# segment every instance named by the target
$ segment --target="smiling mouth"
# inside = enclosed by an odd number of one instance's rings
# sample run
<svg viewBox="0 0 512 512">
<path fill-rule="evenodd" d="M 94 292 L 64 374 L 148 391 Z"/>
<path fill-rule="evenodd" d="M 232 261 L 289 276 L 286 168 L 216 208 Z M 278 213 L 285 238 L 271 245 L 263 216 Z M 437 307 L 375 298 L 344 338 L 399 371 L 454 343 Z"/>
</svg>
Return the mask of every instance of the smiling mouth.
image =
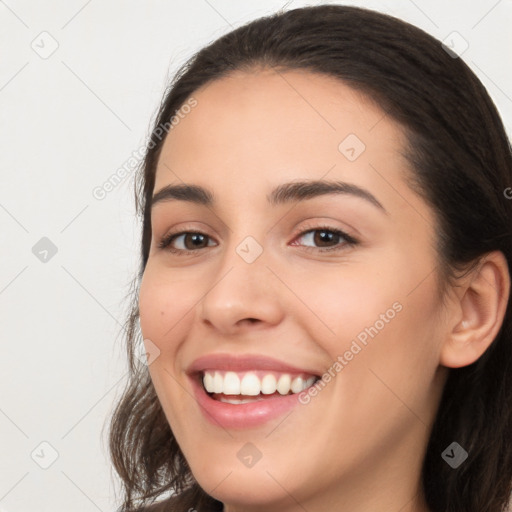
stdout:
<svg viewBox="0 0 512 512">
<path fill-rule="evenodd" d="M 216 370 L 204 370 L 200 375 L 203 389 L 211 398 L 218 401 L 235 405 L 243 404 L 300 393 L 312 386 L 319 380 L 319 376 L 308 374 L 296 374 L 267 371 L 252 371 L 240 372 Z"/>
</svg>

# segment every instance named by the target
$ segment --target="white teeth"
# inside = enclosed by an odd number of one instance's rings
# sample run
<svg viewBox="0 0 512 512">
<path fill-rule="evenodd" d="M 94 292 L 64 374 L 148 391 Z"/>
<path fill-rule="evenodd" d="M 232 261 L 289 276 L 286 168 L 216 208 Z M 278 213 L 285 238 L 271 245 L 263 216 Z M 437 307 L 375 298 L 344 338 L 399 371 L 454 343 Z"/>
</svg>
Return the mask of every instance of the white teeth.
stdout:
<svg viewBox="0 0 512 512">
<path fill-rule="evenodd" d="M 241 382 L 240 389 L 240 394 L 244 395 L 248 395 L 255 396 L 260 394 L 261 388 L 260 382 L 257 376 L 253 373 L 246 373 Z"/>
<path fill-rule="evenodd" d="M 304 380 L 300 377 L 297 377 L 291 381 L 291 389 L 292 393 L 298 393 L 302 391 L 303 389 Z"/>
<path fill-rule="evenodd" d="M 264 394 L 272 394 L 276 392 L 277 388 L 277 382 L 276 377 L 272 374 L 268 374 L 263 377 L 263 378 L 261 382 L 261 392 Z"/>
<path fill-rule="evenodd" d="M 227 372 L 224 377 L 223 393 L 229 395 L 237 395 L 241 393 L 240 384 L 240 380 L 238 376 L 235 372 Z"/>
<path fill-rule="evenodd" d="M 213 382 L 213 387 L 209 389 L 205 386 L 208 392 L 221 393 L 222 393 L 223 389 L 223 385 L 224 381 L 223 377 L 220 373 L 216 372 L 214 373 Z"/>
<path fill-rule="evenodd" d="M 288 394 L 291 388 L 291 379 L 290 375 L 286 374 L 282 374 L 284 375 L 281 375 L 277 383 L 277 391 L 282 395 Z"/>
<path fill-rule="evenodd" d="M 209 373 L 205 373 L 203 380 L 205 389 L 210 392 L 209 390 L 213 390 L 214 388 L 214 377 Z"/>
<path fill-rule="evenodd" d="M 232 395 L 257 396 L 261 394 L 266 395 L 274 394 L 276 391 L 282 395 L 286 395 L 290 393 L 299 393 L 312 385 L 317 379 L 313 376 L 307 378 L 300 376 L 292 378 L 290 374 L 283 373 L 277 375 L 273 373 L 264 374 L 261 380 L 255 372 L 237 373 L 231 371 L 225 372 L 209 370 L 203 374 L 203 383 L 205 390 L 209 393 Z M 247 399 L 241 400 L 230 398 L 228 403 L 245 403 L 255 399 Z M 224 399 L 221 401 L 228 401 Z"/>
<path fill-rule="evenodd" d="M 310 387 L 315 383 L 316 379 L 315 377 L 311 377 L 307 379 L 304 385 L 303 389 L 306 389 Z"/>
</svg>

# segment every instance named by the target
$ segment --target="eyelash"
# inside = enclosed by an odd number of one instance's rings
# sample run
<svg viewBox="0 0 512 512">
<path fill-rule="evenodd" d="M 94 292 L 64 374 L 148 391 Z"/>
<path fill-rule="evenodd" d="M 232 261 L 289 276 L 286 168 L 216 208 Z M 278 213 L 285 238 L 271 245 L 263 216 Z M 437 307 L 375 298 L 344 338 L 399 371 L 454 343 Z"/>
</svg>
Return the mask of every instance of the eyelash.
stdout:
<svg viewBox="0 0 512 512">
<path fill-rule="evenodd" d="M 343 250 L 346 247 L 352 247 L 360 243 L 359 241 L 341 230 L 327 226 L 317 226 L 301 232 L 295 239 L 299 239 L 308 233 L 317 231 L 326 232 L 342 237 L 346 242 L 341 245 L 337 245 L 333 247 L 324 248 L 307 246 L 303 248 L 310 251 L 317 251 L 323 253 Z M 190 249 L 192 250 L 182 249 L 178 249 L 171 247 L 171 243 L 180 236 L 190 234 L 202 235 L 212 239 L 207 235 L 198 231 L 179 231 L 181 232 L 172 233 L 163 237 L 158 244 L 159 249 L 166 249 L 172 253 L 181 256 L 186 255 L 206 248 Z"/>
</svg>

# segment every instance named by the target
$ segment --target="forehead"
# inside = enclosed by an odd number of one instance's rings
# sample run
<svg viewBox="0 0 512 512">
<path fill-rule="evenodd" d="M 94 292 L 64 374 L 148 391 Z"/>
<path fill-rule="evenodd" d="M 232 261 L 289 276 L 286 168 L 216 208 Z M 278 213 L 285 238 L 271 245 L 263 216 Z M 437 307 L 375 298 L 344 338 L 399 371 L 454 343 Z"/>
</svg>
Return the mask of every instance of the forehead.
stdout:
<svg viewBox="0 0 512 512">
<path fill-rule="evenodd" d="M 382 111 L 372 100 L 335 78 L 304 71 L 277 71 L 267 70 L 244 72 L 238 71 L 208 84 L 193 93 L 196 104 L 170 131 L 164 142 L 156 173 L 155 191 L 168 184 L 182 182 L 203 184 L 213 189 L 225 190 L 229 189 L 252 196 L 260 189 L 268 190 L 279 183 L 296 179 L 321 179 L 346 180 L 375 189 L 382 189 L 385 180 L 391 180 L 397 188 L 405 187 L 398 173 L 408 166 L 401 154 L 406 139 L 402 128 Z"/>
</svg>

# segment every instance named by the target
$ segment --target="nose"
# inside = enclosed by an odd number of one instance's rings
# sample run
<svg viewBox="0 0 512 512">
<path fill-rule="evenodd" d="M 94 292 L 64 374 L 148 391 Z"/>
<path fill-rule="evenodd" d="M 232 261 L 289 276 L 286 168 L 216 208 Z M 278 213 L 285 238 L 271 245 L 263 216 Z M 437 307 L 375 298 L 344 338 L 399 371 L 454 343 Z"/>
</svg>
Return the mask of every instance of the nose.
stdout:
<svg viewBox="0 0 512 512">
<path fill-rule="evenodd" d="M 265 251 L 254 261 L 248 264 L 234 249 L 224 256 L 208 284 L 208 289 L 200 305 L 200 312 L 201 320 L 208 328 L 213 329 L 224 335 L 235 334 L 251 329 L 262 329 L 279 324 L 284 316 L 283 303 L 280 296 L 284 291 L 279 289 L 279 281 L 268 267 Z"/>
</svg>

